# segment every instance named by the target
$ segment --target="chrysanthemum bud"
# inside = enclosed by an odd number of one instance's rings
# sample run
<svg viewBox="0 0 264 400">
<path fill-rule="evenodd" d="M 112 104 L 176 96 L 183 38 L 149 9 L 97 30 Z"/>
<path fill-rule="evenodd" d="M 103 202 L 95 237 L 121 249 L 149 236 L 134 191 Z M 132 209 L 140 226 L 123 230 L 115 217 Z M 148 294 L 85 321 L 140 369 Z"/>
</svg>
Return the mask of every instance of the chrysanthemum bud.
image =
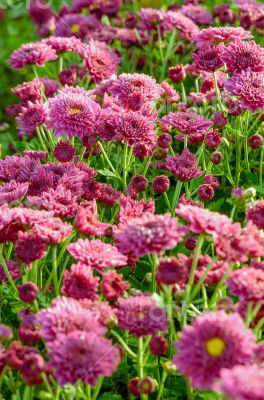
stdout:
<svg viewBox="0 0 264 400">
<path fill-rule="evenodd" d="M 168 191 L 170 186 L 170 182 L 169 177 L 168 177 L 164 175 L 159 175 L 161 176 L 156 176 L 153 181 L 152 186 L 155 193 L 164 193 Z"/>
<path fill-rule="evenodd" d="M 163 364 L 163 368 L 166 372 L 171 373 L 175 373 L 177 371 L 177 367 L 170 361 L 167 362 Z"/>
<path fill-rule="evenodd" d="M 194 250 L 196 246 L 197 242 L 197 239 L 193 236 L 191 236 L 187 238 L 184 243 L 186 248 L 189 250 Z"/>
<path fill-rule="evenodd" d="M 151 338 L 149 345 L 149 346 L 151 353 L 157 356 L 162 356 L 167 353 L 168 347 L 168 341 L 162 336 L 156 335 Z"/>
<path fill-rule="evenodd" d="M 128 389 L 131 394 L 135 396 L 138 396 L 139 395 L 139 391 L 138 390 L 137 385 L 139 381 L 139 377 L 134 377 L 136 378 L 132 378 L 129 382 L 128 385 Z"/>
<path fill-rule="evenodd" d="M 263 139 L 261 135 L 257 134 L 255 134 L 251 136 L 248 140 L 249 145 L 252 149 L 256 149 L 261 147 L 263 143 Z"/>
<path fill-rule="evenodd" d="M 138 392 L 141 394 L 150 394 L 152 393 L 157 389 L 158 385 L 156 381 L 152 378 L 150 377 L 144 377 L 143 379 L 139 379 L 137 386 Z"/>
<path fill-rule="evenodd" d="M 186 74 L 183 65 L 179 65 L 174 67 L 169 68 L 169 76 L 172 81 L 177 83 L 182 81 L 186 76 Z"/>
<path fill-rule="evenodd" d="M 137 175 L 133 177 L 131 181 L 131 186 L 135 191 L 140 192 L 145 190 L 148 184 L 148 182 L 144 175 Z"/>
<path fill-rule="evenodd" d="M 210 160 L 213 162 L 211 163 L 218 164 L 222 162 L 222 158 L 223 158 L 221 153 L 216 151 L 217 152 L 213 152 L 211 155 Z"/>
<path fill-rule="evenodd" d="M 74 156 L 75 152 L 75 148 L 69 142 L 65 141 L 59 141 L 57 145 L 55 146 L 54 151 L 54 155 L 57 160 L 61 162 L 67 162 L 71 161 Z"/>
<path fill-rule="evenodd" d="M 34 301 L 36 298 L 38 294 L 38 288 L 36 284 L 32 282 L 28 282 L 18 286 L 18 288 L 19 296 L 20 300 L 26 303 L 30 303 Z"/>
<path fill-rule="evenodd" d="M 198 188 L 197 194 L 199 199 L 202 201 L 208 201 L 212 199 L 214 195 L 214 190 L 211 185 L 207 184 L 202 184 L 204 185 L 200 185 Z"/>
<path fill-rule="evenodd" d="M 202 182 L 205 184 L 208 184 L 215 190 L 220 187 L 220 183 L 218 179 L 214 176 L 211 174 L 209 174 L 204 177 Z"/>
<path fill-rule="evenodd" d="M 160 147 L 164 148 L 168 148 L 171 144 L 172 142 L 172 138 L 170 134 L 166 133 L 162 133 L 159 137 L 158 139 L 158 143 Z"/>
</svg>

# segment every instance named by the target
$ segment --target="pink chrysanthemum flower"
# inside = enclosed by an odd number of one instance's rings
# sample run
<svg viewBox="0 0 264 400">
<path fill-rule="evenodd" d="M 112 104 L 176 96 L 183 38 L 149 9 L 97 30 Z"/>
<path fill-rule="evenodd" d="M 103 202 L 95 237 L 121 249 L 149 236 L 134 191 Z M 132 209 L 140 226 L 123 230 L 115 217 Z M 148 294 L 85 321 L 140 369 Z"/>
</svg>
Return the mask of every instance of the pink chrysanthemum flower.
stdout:
<svg viewBox="0 0 264 400">
<path fill-rule="evenodd" d="M 86 384 L 95 385 L 98 378 L 105 376 L 110 377 L 115 371 L 120 360 L 120 356 L 118 348 L 112 344 L 110 340 L 102 337 L 93 332 L 83 332 L 77 330 L 66 335 L 59 335 L 56 342 L 51 342 L 47 345 L 49 350 L 48 355 L 50 361 L 48 365 L 52 370 L 56 380 L 60 386 L 67 384 L 75 384 L 81 381 Z"/>
<path fill-rule="evenodd" d="M 24 272 L 20 269 L 19 264 L 11 260 L 6 260 L 6 264 L 10 274 L 13 280 L 16 280 L 22 277 L 23 273 Z M 0 263 L 0 283 L 4 282 L 8 282 L 8 279 L 5 273 L 2 265 Z"/>
<path fill-rule="evenodd" d="M 34 43 L 29 43 L 23 45 L 12 53 L 9 59 L 9 62 L 14 69 L 20 69 L 28 65 L 35 64 L 39 66 L 44 66 L 45 63 L 49 61 L 56 60 L 58 57 L 55 51 L 51 47 L 46 44 L 39 42 Z"/>
<path fill-rule="evenodd" d="M 78 231 L 83 234 L 88 235 L 86 236 L 93 235 L 98 236 L 105 235 L 110 228 L 111 230 L 111 225 L 99 221 L 97 213 L 89 207 L 81 207 L 78 212 L 75 219 L 75 226 Z"/>
<path fill-rule="evenodd" d="M 36 223 L 43 224 L 50 221 L 53 216 L 53 212 L 35 210 L 27 208 L 21 207 L 17 207 L 19 208 L 14 209 L 16 213 L 15 216 L 19 222 L 20 222 L 28 227 L 34 227 Z"/>
<path fill-rule="evenodd" d="M 251 221 L 260 229 L 264 229 L 264 200 L 260 200 L 253 203 L 251 203 L 246 213 L 246 217 L 247 221 Z"/>
<path fill-rule="evenodd" d="M 63 297 L 61 298 L 57 298 L 51 302 L 51 307 L 38 311 L 37 320 L 41 327 L 41 334 L 44 339 L 49 342 L 55 341 L 60 334 L 65 334 L 67 335 L 72 332 L 77 330 L 85 332 L 94 333 L 98 336 L 103 336 L 106 331 L 106 328 L 98 322 L 99 315 L 98 312 L 85 309 L 77 300 L 70 298 Z"/>
<path fill-rule="evenodd" d="M 54 150 L 54 155 L 57 160 L 61 162 L 67 162 L 71 161 L 74 156 L 76 150 L 74 146 L 69 142 L 65 141 L 59 141 L 55 147 Z"/>
<path fill-rule="evenodd" d="M 11 180 L 11 181 L 3 186 L 0 186 L 0 205 L 3 205 L 4 203 L 8 203 L 8 204 L 16 202 L 22 200 L 23 198 L 27 193 L 29 185 L 28 183 L 21 183 L 14 181 L 16 180 Z"/>
<path fill-rule="evenodd" d="M 208 12 L 206 7 L 204 7 L 196 5 L 189 4 L 182 7 L 181 6 L 180 12 L 187 17 L 197 24 L 202 25 L 210 25 L 214 24 L 214 20 L 211 14 Z"/>
<path fill-rule="evenodd" d="M 143 216 L 146 212 L 154 213 L 155 209 L 155 204 L 152 198 L 149 198 L 147 202 L 146 203 L 143 199 L 139 201 L 134 200 L 129 197 L 127 197 L 122 194 L 120 197 L 120 210 L 118 214 L 118 222 L 123 224 L 127 223 L 129 219 L 134 218 L 139 218 Z"/>
<path fill-rule="evenodd" d="M 123 276 L 122 274 L 118 274 L 115 270 L 112 270 L 105 273 L 101 284 L 102 291 L 107 300 L 115 300 L 119 297 L 122 297 L 125 292 L 130 288 L 130 286 L 129 282 L 123 280 Z"/>
<path fill-rule="evenodd" d="M 155 215 L 147 211 L 142 217 L 129 219 L 126 224 L 119 224 L 114 233 L 115 241 L 121 253 L 138 257 L 142 257 L 148 254 L 162 254 L 165 250 L 174 248 L 180 241 L 184 235 L 184 231 L 177 226 L 177 218 L 171 218 L 170 214 L 160 215 Z"/>
<path fill-rule="evenodd" d="M 82 239 L 78 239 L 75 243 L 71 243 L 68 247 L 68 250 L 73 257 L 79 262 L 83 263 L 90 266 L 95 269 L 100 273 L 102 273 L 102 270 L 109 267 L 114 266 L 118 267 L 126 265 L 127 261 L 127 257 L 120 253 L 116 247 L 110 244 L 104 243 L 98 239 L 94 240 Z"/>
<path fill-rule="evenodd" d="M 137 111 L 147 104 L 153 105 L 155 100 L 156 100 L 164 93 L 164 89 L 157 83 L 155 79 L 147 75 L 134 73 L 135 74 L 129 74 L 123 73 L 116 79 L 110 81 L 108 89 L 113 96 L 118 99 L 119 103 L 125 108 L 133 111 Z"/>
<path fill-rule="evenodd" d="M 154 145 L 157 138 L 154 125 L 153 119 L 145 116 L 138 112 L 130 112 L 124 113 L 118 113 L 108 122 L 113 126 L 116 137 L 123 141 L 123 142 L 127 142 L 129 146 L 134 146 L 140 143 L 144 143 L 149 146 Z"/>
<path fill-rule="evenodd" d="M 39 237 L 45 242 L 45 243 L 55 245 L 53 244 L 58 244 L 65 240 L 71 234 L 72 230 L 72 225 L 69 223 L 61 221 L 59 218 L 52 218 L 52 219 L 45 221 L 39 222 L 34 224 L 34 229 Z"/>
<path fill-rule="evenodd" d="M 231 399 L 244 400 L 262 400 L 264 391 L 264 369 L 253 365 L 251 366 L 245 366 L 239 365 L 231 369 L 229 367 L 222 369 L 220 373 L 221 383 L 220 390 Z"/>
<path fill-rule="evenodd" d="M 35 233 L 31 232 L 21 232 L 21 230 L 18 234 L 18 238 L 15 245 L 15 252 L 17 257 L 23 262 L 28 265 L 35 261 L 43 258 L 46 254 L 46 243 L 39 237 Z"/>
<path fill-rule="evenodd" d="M 179 341 L 175 345 L 178 351 L 173 361 L 176 365 L 179 371 L 191 379 L 191 385 L 199 389 L 213 388 L 216 380 L 220 375 L 221 368 L 231 368 L 236 365 L 241 365 L 249 363 L 256 347 L 254 334 L 246 328 L 242 319 L 236 314 L 227 314 L 222 310 L 217 312 L 208 312 L 196 318 L 192 326 L 186 326 L 180 337 Z"/>
<path fill-rule="evenodd" d="M 231 220 L 225 215 L 215 212 L 213 212 L 207 209 L 203 209 L 195 205 L 180 204 L 178 208 L 176 209 L 176 213 L 190 224 L 188 227 L 190 231 L 197 234 L 202 233 L 206 233 L 210 235 L 220 235 L 224 233 L 224 232 L 228 232 L 232 224 L 232 220 Z"/>
<path fill-rule="evenodd" d="M 49 128 L 54 130 L 55 136 L 66 136 L 70 138 L 75 136 L 82 137 L 88 134 L 93 134 L 96 129 L 96 124 L 99 117 L 101 108 L 95 101 L 91 100 L 89 92 L 85 92 L 84 90 L 73 88 L 70 90 L 66 87 L 64 90 L 60 91 L 58 95 L 49 100 L 49 111 L 47 125 Z"/>
<path fill-rule="evenodd" d="M 264 49 L 253 41 L 247 42 L 243 42 L 240 40 L 238 40 L 233 43 L 230 43 L 224 54 L 221 56 L 222 61 L 226 64 L 228 73 L 238 73 L 249 68 L 255 72 L 260 72 L 264 71 Z"/>
<path fill-rule="evenodd" d="M 157 121 L 159 121 L 175 128 L 182 134 L 200 134 L 200 133 L 204 134 L 213 124 L 212 120 L 206 119 L 202 116 L 195 113 L 181 112 L 171 112 L 162 118 Z"/>
<path fill-rule="evenodd" d="M 59 84 L 54 80 L 51 79 L 46 76 L 45 76 L 41 78 L 40 77 L 40 82 L 44 85 L 44 89 L 46 97 L 51 97 L 57 92 L 59 88 Z"/>
<path fill-rule="evenodd" d="M 196 69 L 208 72 L 214 72 L 221 68 L 224 64 L 221 57 L 225 52 L 225 47 L 222 43 L 217 46 L 211 46 L 205 47 L 201 49 L 196 53 L 191 54 L 194 60 L 195 60 L 193 65 Z"/>
<path fill-rule="evenodd" d="M 53 211 L 56 216 L 63 218 L 70 218 L 75 216 L 77 212 L 78 208 L 77 198 L 71 190 L 67 190 L 62 185 L 58 185 L 56 189 L 51 188 L 47 191 L 42 193 L 40 196 L 28 196 L 28 201 L 33 205 L 41 209 L 49 211 Z"/>
<path fill-rule="evenodd" d="M 208 46 L 209 45 L 217 45 L 221 43 L 229 43 L 234 41 L 238 39 L 248 39 L 252 38 L 251 32 L 246 31 L 241 27 L 213 27 L 211 28 L 204 29 L 197 33 L 193 38 L 199 48 Z"/>
<path fill-rule="evenodd" d="M 45 106 L 38 102 L 33 103 L 29 102 L 25 106 L 21 108 L 21 112 L 20 113 L 16 119 L 18 122 L 18 127 L 21 133 L 23 134 L 30 135 L 34 134 L 36 128 L 41 125 L 45 123 L 47 118 L 47 112 L 45 108 Z"/>
<path fill-rule="evenodd" d="M 99 278 L 93 276 L 92 269 L 88 266 L 84 264 L 78 263 L 80 264 L 75 264 L 71 266 L 71 271 L 65 271 L 64 273 L 63 284 L 61 290 L 62 293 L 67 296 L 73 298 L 77 300 L 86 298 L 95 301 L 98 297 L 97 292 L 99 284 Z"/>
<path fill-rule="evenodd" d="M 98 320 L 100 324 L 107 327 L 111 321 L 112 320 L 114 319 L 114 311 L 112 307 L 110 306 L 108 302 L 105 302 L 100 300 L 96 301 L 92 301 L 87 299 L 80 299 L 79 301 L 83 308 L 84 308 L 91 311 L 92 312 L 96 312 L 99 316 Z"/>
<path fill-rule="evenodd" d="M 50 153 L 42 151 L 28 150 L 24 150 L 24 155 L 29 157 L 35 160 L 41 160 L 39 161 L 46 160 L 48 158 L 49 154 Z"/>
<path fill-rule="evenodd" d="M 140 337 L 154 334 L 158 331 L 167 332 L 167 319 L 166 310 L 156 305 L 150 296 L 145 294 L 134 297 L 130 297 L 126 299 L 120 298 L 117 307 L 116 314 L 118 321 L 118 326 L 122 329 L 129 331 L 133 336 Z"/>
<path fill-rule="evenodd" d="M 55 28 L 55 32 L 56 36 L 61 37 L 67 37 L 67 38 L 76 36 L 79 38 L 84 38 L 86 33 L 89 31 L 90 27 L 97 28 L 101 26 L 100 22 L 95 14 L 87 16 L 82 14 L 73 14 L 69 13 L 57 19 Z"/>
<path fill-rule="evenodd" d="M 73 37 L 70 38 L 66 37 L 58 37 L 50 36 L 50 37 L 43 40 L 42 39 L 42 43 L 44 43 L 49 46 L 53 49 L 59 54 L 67 52 L 74 52 L 82 54 L 85 50 L 87 46 L 86 44 L 82 42 L 79 38 Z"/>
<path fill-rule="evenodd" d="M 18 85 L 12 89 L 12 92 L 20 98 L 21 102 L 25 105 L 28 101 L 33 103 L 42 101 L 42 96 L 41 92 L 42 84 L 41 82 L 35 79 L 29 82 L 25 82 L 22 84 Z"/>
<path fill-rule="evenodd" d="M 251 267 L 244 267 L 237 270 L 232 271 L 231 275 L 227 281 L 227 285 L 231 293 L 232 294 L 240 297 L 241 299 L 245 298 L 248 300 L 254 300 L 263 299 L 264 295 L 264 270 L 258 269 Z"/>
<path fill-rule="evenodd" d="M 161 31 L 170 32 L 171 32 L 176 29 L 180 31 L 180 35 L 178 35 L 188 42 L 192 41 L 194 36 L 194 35 L 198 34 L 199 30 L 198 26 L 189 18 L 179 12 L 169 11 L 164 14 L 164 16 L 163 20 L 161 23 L 160 28 L 161 26 Z"/>
<path fill-rule="evenodd" d="M 105 43 L 92 40 L 91 39 L 84 53 L 84 63 L 89 72 L 90 76 L 92 77 L 95 82 L 100 82 L 106 79 L 108 79 L 117 72 L 118 66 L 120 59 L 120 57 L 109 47 Z"/>
<path fill-rule="evenodd" d="M 188 149 L 184 149 L 183 154 L 177 154 L 174 156 L 167 156 L 166 161 L 166 169 L 172 173 L 178 179 L 182 181 L 189 181 L 198 177 L 202 175 L 204 171 L 201 171 L 201 167 L 196 164 L 196 159 L 195 155 L 191 153 Z"/>
<path fill-rule="evenodd" d="M 161 10 L 152 8 L 141 8 L 139 12 L 138 13 L 140 20 L 139 24 L 139 28 L 144 31 L 149 31 L 156 30 L 158 26 L 163 19 L 165 13 Z"/>
</svg>

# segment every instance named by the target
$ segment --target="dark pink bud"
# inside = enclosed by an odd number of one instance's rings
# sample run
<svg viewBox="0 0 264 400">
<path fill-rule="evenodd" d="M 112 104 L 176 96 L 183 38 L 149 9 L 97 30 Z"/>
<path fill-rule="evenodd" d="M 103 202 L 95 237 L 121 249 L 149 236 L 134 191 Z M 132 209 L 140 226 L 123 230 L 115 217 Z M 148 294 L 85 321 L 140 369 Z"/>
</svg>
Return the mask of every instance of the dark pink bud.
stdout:
<svg viewBox="0 0 264 400">
<path fill-rule="evenodd" d="M 171 138 L 170 134 L 166 133 L 162 133 L 159 137 L 158 139 L 158 143 L 161 148 L 165 148 L 165 149 L 169 147 L 170 146 L 172 142 L 172 138 Z"/>
<path fill-rule="evenodd" d="M 158 160 L 161 160 L 167 157 L 169 150 L 168 148 L 156 148 L 154 152 L 153 157 Z"/>
<path fill-rule="evenodd" d="M 212 119 L 217 126 L 221 127 L 225 126 L 228 122 L 228 120 L 223 112 L 217 111 L 212 117 Z"/>
<path fill-rule="evenodd" d="M 147 145 L 143 143 L 137 143 L 133 148 L 133 152 L 134 156 L 140 159 L 150 155 L 151 153 Z"/>
<path fill-rule="evenodd" d="M 204 176 L 202 183 L 203 182 L 204 184 L 208 184 L 215 190 L 220 187 L 220 183 L 218 179 L 211 174 Z"/>
<path fill-rule="evenodd" d="M 204 80 L 201 85 L 201 93 L 208 93 L 206 92 L 210 91 L 214 89 L 214 83 L 213 79 L 204 79 Z"/>
<path fill-rule="evenodd" d="M 257 134 L 255 134 L 251 136 L 248 140 L 249 145 L 252 149 L 256 149 L 261 147 L 263 143 L 263 139 L 261 135 Z"/>
<path fill-rule="evenodd" d="M 161 176 L 156 176 L 153 181 L 152 186 L 155 193 L 163 193 L 167 192 L 170 186 L 170 182 L 169 177 L 168 177 L 164 175 L 159 175 Z"/>
<path fill-rule="evenodd" d="M 213 149 L 217 148 L 221 143 L 221 133 L 216 130 L 212 130 L 207 134 L 205 138 L 205 142 L 208 148 Z"/>
<path fill-rule="evenodd" d="M 214 151 L 211 155 L 210 160 L 213 162 L 211 163 L 218 164 L 222 162 L 222 158 L 223 158 L 221 153 L 217 151 L 215 153 Z"/>
<path fill-rule="evenodd" d="M 134 176 L 131 181 L 131 186 L 135 191 L 140 192 L 145 190 L 148 184 L 148 183 L 147 179 L 144 176 L 140 175 L 136 175 L 138 176 Z"/>
<path fill-rule="evenodd" d="M 150 377 L 146 377 L 144 378 L 139 380 L 137 385 L 138 391 L 141 394 L 150 394 L 154 392 L 156 388 L 156 382 Z"/>
<path fill-rule="evenodd" d="M 138 390 L 137 385 L 139 381 L 139 378 L 138 377 L 134 377 L 136 378 L 132 378 L 129 382 L 128 385 L 128 389 L 130 393 L 134 396 L 138 396 L 139 395 L 139 391 Z"/>
<path fill-rule="evenodd" d="M 18 288 L 19 296 L 20 300 L 26 303 L 30 303 L 34 301 L 38 295 L 38 288 L 36 284 L 32 282 L 28 282 L 18 286 Z"/>
<path fill-rule="evenodd" d="M 207 184 L 203 184 L 198 187 L 198 192 L 197 190 L 198 198 L 202 201 L 208 201 L 212 199 L 214 195 L 214 190 L 211 185 Z"/>
<path fill-rule="evenodd" d="M 185 241 L 185 247 L 189 250 L 194 250 L 196 246 L 197 242 L 197 239 L 193 236 L 188 237 Z"/>
<path fill-rule="evenodd" d="M 59 77 L 60 83 L 63 85 L 67 85 L 71 86 L 75 84 L 77 80 L 77 75 L 76 71 L 70 68 L 69 68 L 60 72 Z"/>
<path fill-rule="evenodd" d="M 186 76 L 186 74 L 183 65 L 177 65 L 179 66 L 171 67 L 170 67 L 168 72 L 169 74 L 169 76 L 172 81 L 177 83 L 182 81 Z"/>
<path fill-rule="evenodd" d="M 71 161 L 74 156 L 75 152 L 75 148 L 69 142 L 65 141 L 59 141 L 57 145 L 55 146 L 54 151 L 54 155 L 57 160 L 61 162 L 67 162 Z"/>
<path fill-rule="evenodd" d="M 149 346 L 151 353 L 157 356 L 162 356 L 167 353 L 168 348 L 168 344 L 167 339 L 162 336 L 156 335 L 151 338 L 151 340 Z"/>
<path fill-rule="evenodd" d="M 87 135 L 81 138 L 83 146 L 89 149 L 90 149 L 95 145 L 96 141 L 96 140 L 95 136 Z"/>
<path fill-rule="evenodd" d="M 243 108 L 241 104 L 237 101 L 231 101 L 229 104 L 228 112 L 233 116 L 238 116 L 243 112 Z"/>
</svg>

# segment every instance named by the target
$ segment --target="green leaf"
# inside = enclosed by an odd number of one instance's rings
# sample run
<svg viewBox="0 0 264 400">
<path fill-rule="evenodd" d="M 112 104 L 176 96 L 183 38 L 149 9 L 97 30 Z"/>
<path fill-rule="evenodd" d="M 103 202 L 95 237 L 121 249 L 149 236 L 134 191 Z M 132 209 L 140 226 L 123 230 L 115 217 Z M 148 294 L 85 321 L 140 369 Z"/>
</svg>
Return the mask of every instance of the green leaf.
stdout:
<svg viewBox="0 0 264 400">
<path fill-rule="evenodd" d="M 107 169 L 103 169 L 105 170 L 98 170 L 98 173 L 102 175 L 110 178 L 115 178 L 116 180 L 117 176 L 117 175 L 109 170 Z"/>
</svg>

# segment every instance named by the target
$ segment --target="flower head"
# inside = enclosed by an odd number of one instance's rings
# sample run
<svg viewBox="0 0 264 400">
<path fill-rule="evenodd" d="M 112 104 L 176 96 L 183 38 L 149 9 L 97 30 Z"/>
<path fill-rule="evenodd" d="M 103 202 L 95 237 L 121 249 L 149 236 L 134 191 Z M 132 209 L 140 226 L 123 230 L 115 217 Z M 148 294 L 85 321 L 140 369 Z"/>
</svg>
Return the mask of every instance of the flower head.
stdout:
<svg viewBox="0 0 264 400">
<path fill-rule="evenodd" d="M 249 68 L 252 71 L 256 72 L 260 72 L 264 71 L 264 49 L 253 41 L 247 42 L 242 42 L 241 40 L 237 40 L 229 45 L 220 59 L 226 64 L 228 73 L 238 73 Z"/>
<path fill-rule="evenodd" d="M 4 203 L 8 203 L 8 204 L 22 200 L 23 198 L 27 193 L 29 185 L 28 183 L 21 183 L 14 181 L 16 180 L 11 180 L 11 181 L 3 186 L 0 186 L 0 205 L 3 205 Z"/>
<path fill-rule="evenodd" d="M 101 286 L 102 287 L 102 291 L 105 296 L 107 300 L 115 300 L 119 297 L 122 297 L 125 292 L 130 288 L 130 286 L 129 282 L 123 280 L 123 275 L 116 272 L 117 271 L 112 270 L 110 271 L 109 271 L 104 274 Z"/>
<path fill-rule="evenodd" d="M 199 389 L 213 388 L 216 379 L 220 377 L 220 372 L 222 368 L 231 368 L 236 365 L 241 365 L 249 363 L 255 348 L 255 338 L 253 333 L 245 327 L 243 320 L 236 314 L 227 314 L 222 310 L 217 312 L 208 312 L 196 318 L 192 326 L 187 326 L 181 335 L 180 339 L 175 345 L 178 350 L 178 352 L 173 361 L 181 372 L 190 378 L 193 386 Z"/>
<path fill-rule="evenodd" d="M 21 133 L 25 135 L 29 135 L 30 136 L 34 134 L 36 128 L 46 122 L 47 116 L 47 112 L 45 108 L 41 103 L 37 102 L 34 103 L 28 102 L 25 106 L 21 108 L 21 112 L 20 113 L 16 119 L 18 122 L 18 127 Z"/>
<path fill-rule="evenodd" d="M 59 141 L 55 147 L 54 150 L 54 155 L 57 160 L 61 162 L 67 162 L 71 161 L 74 156 L 75 152 L 76 151 L 74 146 L 69 142 L 65 141 Z"/>
<path fill-rule="evenodd" d="M 71 271 L 64 271 L 63 285 L 61 291 L 65 295 L 78 300 L 85 298 L 92 300 L 96 300 L 98 297 L 97 290 L 99 285 L 98 280 L 99 282 L 99 277 L 94 277 L 92 271 L 91 267 L 84 264 L 78 263 L 80 264 L 75 264 L 71 266 Z"/>
<path fill-rule="evenodd" d="M 176 218 L 171 218 L 170 214 L 161 215 L 157 215 L 147 212 L 142 217 L 129 219 L 126 224 L 119 224 L 117 228 L 114 232 L 115 241 L 119 250 L 124 254 L 141 257 L 147 254 L 162 254 L 165 250 L 174 248 L 182 238 L 185 233 L 178 227 Z"/>
<path fill-rule="evenodd" d="M 73 257 L 79 262 L 83 263 L 96 269 L 101 274 L 103 269 L 113 266 L 117 267 L 126 265 L 127 257 L 120 253 L 116 247 L 110 244 L 104 243 L 98 239 L 94 240 L 82 239 L 78 239 L 76 243 L 72 243 L 68 246 L 68 250 Z"/>
<path fill-rule="evenodd" d="M 161 122 L 169 125 L 177 129 L 180 133 L 185 134 L 190 134 L 188 135 L 194 134 L 205 133 L 214 123 L 210 120 L 206 119 L 202 116 L 194 113 L 180 112 L 172 112 L 158 120 Z"/>
<path fill-rule="evenodd" d="M 196 163 L 196 159 L 195 155 L 191 153 L 188 149 L 184 149 L 183 154 L 177 154 L 174 156 L 167 156 L 166 161 L 166 169 L 172 173 L 178 179 L 182 181 L 189 181 L 198 177 L 203 174 L 200 167 Z"/>
<path fill-rule="evenodd" d="M 196 43 L 198 47 L 205 47 L 209 45 L 217 45 L 224 42 L 229 43 L 234 41 L 238 39 L 248 39 L 252 38 L 251 32 L 246 31 L 241 27 L 214 27 L 212 28 L 208 28 L 202 30 L 193 37 L 193 39 Z"/>
<path fill-rule="evenodd" d="M 246 217 L 247 221 L 251 221 L 260 229 L 264 229 L 264 202 L 263 200 L 259 200 L 254 203 L 250 204 L 248 209 L 246 213 Z"/>
<path fill-rule="evenodd" d="M 35 64 L 39 66 L 43 66 L 48 61 L 56 60 L 58 57 L 55 51 L 48 45 L 41 42 L 34 43 L 30 43 L 22 45 L 19 49 L 15 50 L 11 55 L 9 59 L 9 62 L 14 69 L 20 69 L 28 65 Z"/>
<path fill-rule="evenodd" d="M 139 295 L 135 297 L 130 297 L 126 299 L 120 298 L 117 306 L 116 315 L 118 319 L 118 325 L 121 329 L 128 330 L 130 334 L 137 337 L 141 337 L 147 335 L 151 335 L 157 333 L 157 331 L 165 332 L 167 329 L 167 324 L 166 311 L 160 307 L 156 305 L 149 295 Z"/>
<path fill-rule="evenodd" d="M 195 61 L 194 62 L 194 67 L 199 70 L 211 72 L 215 72 L 216 71 L 224 65 L 224 63 L 222 60 L 222 56 L 225 52 L 225 47 L 222 43 L 217 46 L 210 46 L 200 49 L 197 53 L 193 53 L 192 56 Z"/>
<path fill-rule="evenodd" d="M 15 245 L 15 251 L 16 255 L 20 260 L 26 264 L 30 264 L 35 261 L 44 258 L 46 251 L 46 243 L 38 236 L 32 232 L 23 232 L 19 231 L 18 238 Z"/>
<path fill-rule="evenodd" d="M 72 230 L 72 226 L 70 223 L 64 222 L 61 219 L 57 218 L 52 218 L 49 220 L 35 223 L 34 226 L 34 230 L 37 234 L 45 243 L 50 244 L 56 244 L 60 243 L 66 239 L 71 234 Z"/>
<path fill-rule="evenodd" d="M 95 385 L 98 378 L 105 376 L 110 377 L 116 369 L 120 359 L 118 348 L 112 345 L 110 340 L 97 335 L 95 332 L 85 332 L 77 330 L 66 335 L 58 335 L 57 340 L 48 344 L 48 356 L 50 360 L 49 366 L 54 371 L 54 375 L 60 386 L 67 384 L 75 384 L 80 381 L 86 384 Z"/>
<path fill-rule="evenodd" d="M 264 298 L 263 292 L 264 294 L 264 270 L 259 269 L 251 267 L 243 267 L 237 270 L 232 271 L 231 275 L 227 281 L 227 285 L 230 291 L 234 295 L 239 296 L 242 301 L 245 299 L 250 300 L 256 300 Z"/>
</svg>

